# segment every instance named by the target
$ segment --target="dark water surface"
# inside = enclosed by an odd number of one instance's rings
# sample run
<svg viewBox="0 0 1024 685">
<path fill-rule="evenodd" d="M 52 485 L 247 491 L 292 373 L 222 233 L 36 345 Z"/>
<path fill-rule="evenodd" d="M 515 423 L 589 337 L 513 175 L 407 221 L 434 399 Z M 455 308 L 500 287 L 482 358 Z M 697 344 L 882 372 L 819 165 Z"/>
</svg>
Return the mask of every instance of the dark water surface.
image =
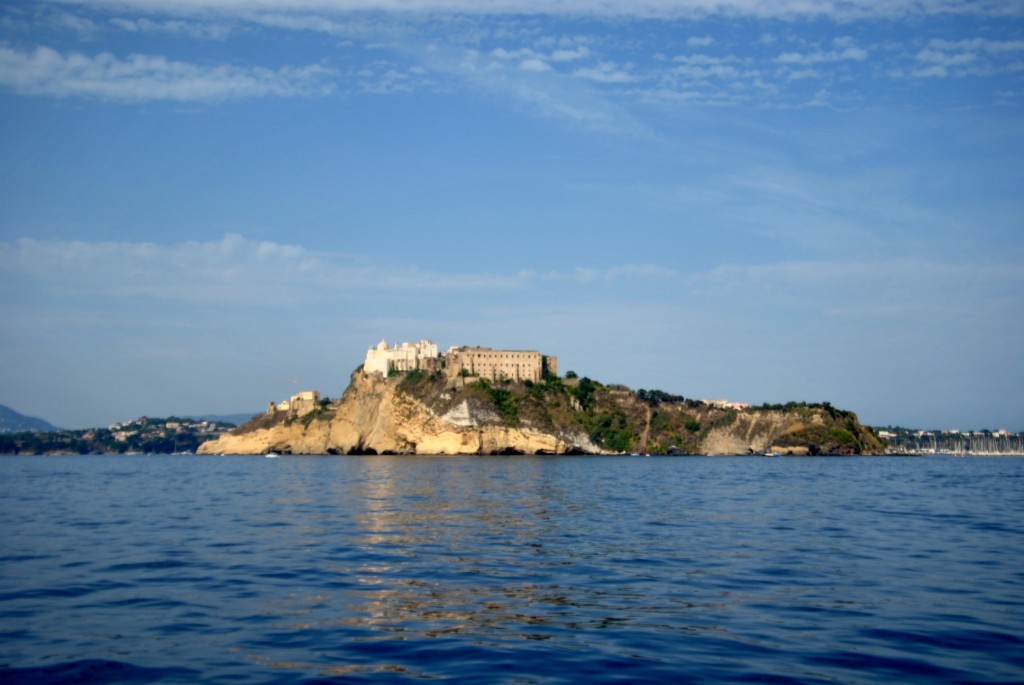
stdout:
<svg viewBox="0 0 1024 685">
<path fill-rule="evenodd" d="M 120 457 L 0 458 L 0 682 L 198 682 L 224 683 L 405 682 L 439 678 L 470 682 L 891 683 L 979 683 L 1024 681 L 1024 459 L 882 458 L 840 459 L 512 457 Z"/>
</svg>

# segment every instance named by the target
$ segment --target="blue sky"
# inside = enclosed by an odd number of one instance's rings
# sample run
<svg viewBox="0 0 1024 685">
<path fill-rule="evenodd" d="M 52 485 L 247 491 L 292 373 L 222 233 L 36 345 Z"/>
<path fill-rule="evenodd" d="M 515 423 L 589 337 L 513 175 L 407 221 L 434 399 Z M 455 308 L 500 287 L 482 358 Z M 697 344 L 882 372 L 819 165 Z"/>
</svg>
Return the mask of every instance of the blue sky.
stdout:
<svg viewBox="0 0 1024 685">
<path fill-rule="evenodd" d="M 337 397 L 368 348 L 382 338 L 542 350 L 560 357 L 560 366 L 608 382 L 747 402 L 831 401 L 874 425 L 1024 429 L 1024 4 L 1013 0 L 609 0 L 602 2 L 535 0 L 298 0 L 68 0 L 0 5 L 0 352 L 0 403 L 70 428 L 103 425 L 141 415 L 250 412 L 307 387 Z"/>
</svg>

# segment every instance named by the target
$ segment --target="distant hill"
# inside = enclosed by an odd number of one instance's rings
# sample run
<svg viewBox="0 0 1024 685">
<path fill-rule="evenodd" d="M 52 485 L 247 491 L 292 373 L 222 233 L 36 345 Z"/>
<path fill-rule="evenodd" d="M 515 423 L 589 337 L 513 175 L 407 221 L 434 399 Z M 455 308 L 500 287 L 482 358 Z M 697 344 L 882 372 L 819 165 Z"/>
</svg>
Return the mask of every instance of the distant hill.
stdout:
<svg viewBox="0 0 1024 685">
<path fill-rule="evenodd" d="M 0 405 L 0 433 L 35 432 L 46 432 L 58 430 L 57 427 L 42 419 L 23 415 L 4 405 Z"/>
<path fill-rule="evenodd" d="M 258 415 L 265 412 L 260 411 L 250 413 L 246 413 L 222 415 L 189 415 L 188 418 L 198 421 L 209 421 L 214 422 L 229 423 L 235 426 L 240 426 L 248 422 Z"/>
</svg>

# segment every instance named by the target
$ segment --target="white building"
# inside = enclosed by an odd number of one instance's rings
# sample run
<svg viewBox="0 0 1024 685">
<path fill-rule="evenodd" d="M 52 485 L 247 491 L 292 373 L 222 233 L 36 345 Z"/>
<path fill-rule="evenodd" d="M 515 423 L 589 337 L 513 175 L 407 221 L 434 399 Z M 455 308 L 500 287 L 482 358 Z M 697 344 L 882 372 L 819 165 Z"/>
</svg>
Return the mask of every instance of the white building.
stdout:
<svg viewBox="0 0 1024 685">
<path fill-rule="evenodd" d="M 279 403 L 270 402 L 268 405 L 267 414 L 271 416 L 280 412 L 287 413 L 292 416 L 302 416 L 316 409 L 320 401 L 320 393 L 317 391 L 302 391 L 288 399 Z"/>
<path fill-rule="evenodd" d="M 702 399 L 701 402 L 706 405 L 721 409 L 733 409 L 739 411 L 743 411 L 749 408 L 749 403 L 736 402 L 726 399 Z"/>
<path fill-rule="evenodd" d="M 438 359 L 439 355 L 437 345 L 429 340 L 422 340 L 417 343 L 404 342 L 389 348 L 386 340 L 382 340 L 376 347 L 369 349 L 363 366 L 363 370 L 365 374 L 378 373 L 386 377 L 390 371 L 410 371 L 423 368 L 427 359 Z"/>
</svg>

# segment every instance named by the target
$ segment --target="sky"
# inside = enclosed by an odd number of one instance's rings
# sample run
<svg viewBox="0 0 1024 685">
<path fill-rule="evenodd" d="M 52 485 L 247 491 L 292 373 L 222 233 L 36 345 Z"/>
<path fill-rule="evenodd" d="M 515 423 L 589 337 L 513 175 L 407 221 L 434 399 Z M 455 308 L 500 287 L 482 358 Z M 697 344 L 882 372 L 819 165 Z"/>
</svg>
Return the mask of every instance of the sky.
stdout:
<svg viewBox="0 0 1024 685">
<path fill-rule="evenodd" d="M 1024 3 L 1012 0 L 46 0 L 0 3 L 0 403 L 67 428 L 102 426 L 136 417 L 253 412 L 306 388 L 337 398 L 369 348 L 384 339 L 537 350 L 559 357 L 559 367 L 608 383 L 744 402 L 828 401 L 877 426 L 1024 430 Z"/>
</svg>

